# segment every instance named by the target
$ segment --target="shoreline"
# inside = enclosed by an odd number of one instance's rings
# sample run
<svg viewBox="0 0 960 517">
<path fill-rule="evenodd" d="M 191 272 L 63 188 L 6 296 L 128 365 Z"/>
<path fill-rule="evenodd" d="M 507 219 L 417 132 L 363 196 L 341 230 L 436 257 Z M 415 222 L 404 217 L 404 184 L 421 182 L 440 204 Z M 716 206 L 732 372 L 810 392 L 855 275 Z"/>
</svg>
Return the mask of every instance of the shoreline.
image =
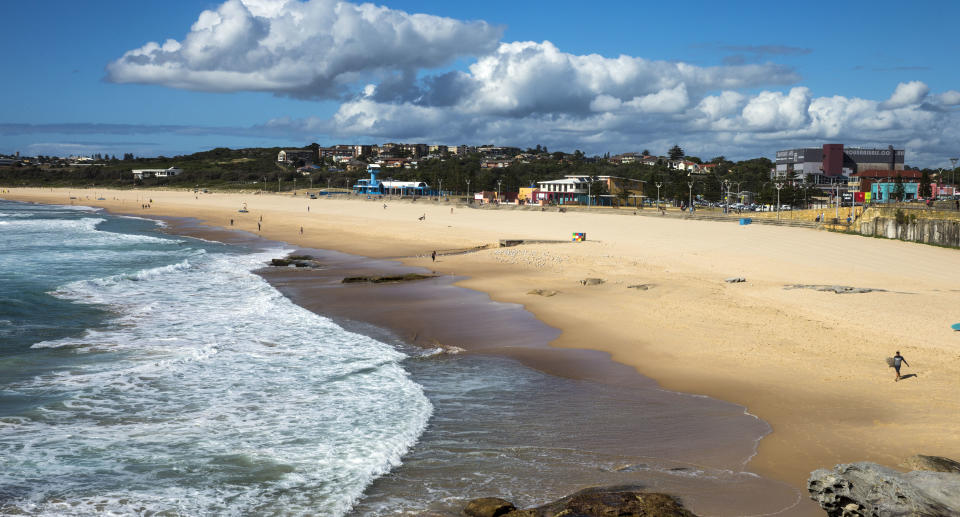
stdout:
<svg viewBox="0 0 960 517">
<path fill-rule="evenodd" d="M 774 428 L 761 442 L 750 469 L 801 488 L 810 470 L 845 462 L 869 460 L 894 467 L 912 453 L 955 456 L 960 448 L 960 406 L 955 396 L 957 386 L 956 339 L 948 329 L 960 296 L 960 284 L 946 273 L 960 265 L 956 251 L 800 229 L 768 227 L 738 228 L 725 223 L 665 220 L 600 214 L 481 211 L 434 203 L 391 203 L 385 211 L 377 201 L 328 199 L 309 200 L 285 195 L 209 194 L 169 191 L 107 191 L 98 202 L 93 191 L 15 188 L 3 197 L 16 200 L 68 204 L 68 191 L 93 197 L 74 201 L 132 215 L 192 216 L 212 225 L 256 231 L 256 215 L 265 214 L 265 238 L 376 257 L 406 256 L 405 265 L 431 266 L 438 272 L 466 277 L 455 284 L 489 294 L 493 300 L 520 304 L 546 324 L 562 330 L 553 347 L 598 349 L 674 391 L 703 394 L 742 405 Z M 575 245 L 534 245 L 441 257 L 435 265 L 424 255 L 433 249 L 467 248 L 502 238 L 558 238 L 587 229 L 589 241 Z M 808 291 L 784 291 L 782 286 L 796 283 L 847 285 L 888 289 L 886 293 L 846 295 Z M 882 360 L 897 348 L 916 364 L 914 382 L 894 383 Z M 602 286 L 581 287 L 574 282 L 587 276 L 607 279 Z M 553 297 L 528 295 L 532 288 L 560 291 Z M 148 211 L 137 210 L 137 198 L 156 199 Z M 746 284 L 723 284 L 722 277 L 745 276 Z M 638 283 L 654 284 L 647 292 L 625 288 Z M 235 212 L 244 201 L 250 204 L 249 215 Z"/>
<path fill-rule="evenodd" d="M 332 320 L 344 328 L 387 342 L 399 342 L 441 355 L 453 354 L 459 357 L 502 358 L 553 377 L 607 388 L 582 388 L 587 394 L 612 389 L 624 395 L 623 409 L 613 412 L 626 412 L 631 392 L 646 398 L 659 391 L 665 400 L 692 401 L 691 396 L 663 389 L 655 381 L 639 374 L 635 369 L 612 361 L 608 353 L 592 350 L 549 347 L 561 331 L 547 326 L 519 305 L 493 302 L 485 293 L 455 285 L 464 279 L 444 275 L 407 283 L 344 286 L 339 280 L 350 275 L 396 275 L 431 272 L 421 267 L 404 265 L 393 259 L 373 259 L 329 250 L 299 247 L 292 254 L 312 256 L 323 266 L 318 270 L 269 266 L 255 272 L 296 304 Z M 776 514 L 785 516 L 810 514 L 801 494 L 785 483 L 759 477 L 750 480 L 726 481 L 726 494 L 721 498 L 710 480 L 673 481 L 673 492 L 704 515 Z M 703 448 L 702 438 L 687 440 L 690 451 L 677 457 L 676 452 L 648 460 L 684 471 L 690 468 L 729 471 L 734 477 L 754 474 L 741 471 L 756 453 L 757 445 L 770 430 L 764 422 L 765 432 L 751 441 L 728 432 L 723 437 L 715 436 L 716 446 Z M 257 245 L 262 238 L 225 229 L 208 227 L 190 219 L 162 217 L 169 224 L 163 232 L 236 244 Z M 741 406 L 707 397 L 696 404 L 704 406 L 703 426 L 748 431 L 749 426 L 729 422 L 730 415 L 748 415 L 747 422 L 763 422 Z M 629 428 L 597 424 L 591 432 L 617 436 L 615 442 L 626 443 L 633 439 Z M 609 437 L 589 447 L 591 455 L 610 456 L 625 452 L 611 446 Z M 587 420 L 611 418 L 609 406 L 602 410 L 589 406 L 576 406 Z M 577 491 L 597 480 L 585 473 L 582 480 L 571 482 Z M 658 484 L 664 483 L 663 474 L 636 474 Z M 627 473 L 608 475 L 624 477 L 615 484 L 638 482 Z M 558 467 L 549 461 L 541 466 L 546 473 Z M 392 475 L 403 477 L 406 466 L 402 465 Z M 543 420 L 543 416 L 525 415 L 530 419 Z M 561 497 L 567 493 L 554 493 L 548 497 Z M 384 479 L 373 484 L 392 484 Z M 382 497 L 382 488 L 374 491 Z"/>
</svg>

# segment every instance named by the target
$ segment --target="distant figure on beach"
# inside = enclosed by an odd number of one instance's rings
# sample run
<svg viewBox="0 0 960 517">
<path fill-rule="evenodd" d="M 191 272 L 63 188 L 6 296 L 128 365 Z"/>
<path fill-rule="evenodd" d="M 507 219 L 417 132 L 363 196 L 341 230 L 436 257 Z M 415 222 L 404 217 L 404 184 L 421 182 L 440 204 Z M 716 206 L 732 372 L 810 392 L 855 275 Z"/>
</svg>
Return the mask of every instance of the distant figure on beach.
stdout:
<svg viewBox="0 0 960 517">
<path fill-rule="evenodd" d="M 303 228 L 304 227 L 300 226 L 299 233 L 302 237 L 303 233 Z"/>
<path fill-rule="evenodd" d="M 258 233 L 261 229 L 261 224 L 262 223 L 258 222 Z"/>
<path fill-rule="evenodd" d="M 308 214 L 310 211 L 310 207 L 308 204 L 307 209 Z"/>
<path fill-rule="evenodd" d="M 387 208 L 387 204 L 383 204 L 383 209 L 386 210 Z"/>
<path fill-rule="evenodd" d="M 900 353 L 899 351 L 896 351 L 896 355 L 893 358 L 893 367 L 896 373 L 895 382 L 899 381 L 901 377 L 900 371 L 901 363 L 905 364 L 909 367 L 909 363 L 905 359 Z"/>
<path fill-rule="evenodd" d="M 435 262 L 437 254 L 435 250 L 433 252 L 432 250 L 431 257 L 432 261 Z"/>
<path fill-rule="evenodd" d="M 259 222 L 262 222 L 262 215 L 260 215 L 259 220 Z"/>
<path fill-rule="evenodd" d="M 423 215 L 418 218 L 418 220 L 423 221 L 425 220 L 425 212 Z"/>
<path fill-rule="evenodd" d="M 230 225 L 233 226 L 234 224 L 234 220 L 232 219 L 230 219 Z"/>
<path fill-rule="evenodd" d="M 452 215 L 454 211 L 453 207 L 451 207 L 450 210 L 451 215 Z"/>
</svg>

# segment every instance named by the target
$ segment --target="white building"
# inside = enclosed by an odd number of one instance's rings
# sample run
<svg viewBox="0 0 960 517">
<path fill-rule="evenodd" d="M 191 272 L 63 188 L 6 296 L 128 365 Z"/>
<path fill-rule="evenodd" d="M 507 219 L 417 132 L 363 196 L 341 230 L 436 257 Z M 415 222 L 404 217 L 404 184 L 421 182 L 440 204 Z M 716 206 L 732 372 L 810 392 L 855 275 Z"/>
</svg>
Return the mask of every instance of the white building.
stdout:
<svg viewBox="0 0 960 517">
<path fill-rule="evenodd" d="M 171 167 L 166 169 L 146 169 L 132 170 L 134 178 L 141 181 L 143 178 L 154 177 L 162 178 L 175 176 L 183 172 L 181 168 Z"/>
</svg>

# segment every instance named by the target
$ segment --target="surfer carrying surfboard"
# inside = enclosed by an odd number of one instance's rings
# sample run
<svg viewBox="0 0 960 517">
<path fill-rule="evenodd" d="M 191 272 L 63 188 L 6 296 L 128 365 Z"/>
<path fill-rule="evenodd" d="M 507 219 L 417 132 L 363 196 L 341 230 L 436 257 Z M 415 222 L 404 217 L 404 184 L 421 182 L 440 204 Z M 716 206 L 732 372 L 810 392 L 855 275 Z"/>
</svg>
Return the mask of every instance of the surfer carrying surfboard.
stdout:
<svg viewBox="0 0 960 517">
<path fill-rule="evenodd" d="M 909 363 L 905 359 L 900 353 L 901 352 L 897 351 L 893 359 L 893 366 L 895 370 L 896 374 L 895 382 L 899 381 L 901 377 L 900 373 L 901 363 L 905 364 L 909 367 Z"/>
</svg>

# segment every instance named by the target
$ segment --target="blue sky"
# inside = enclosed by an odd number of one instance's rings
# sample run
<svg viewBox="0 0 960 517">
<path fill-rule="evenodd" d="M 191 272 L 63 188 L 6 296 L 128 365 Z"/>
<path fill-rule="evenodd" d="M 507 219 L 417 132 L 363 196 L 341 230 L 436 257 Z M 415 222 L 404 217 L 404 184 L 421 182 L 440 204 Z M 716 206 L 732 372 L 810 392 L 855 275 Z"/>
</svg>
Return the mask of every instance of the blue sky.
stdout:
<svg viewBox="0 0 960 517">
<path fill-rule="evenodd" d="M 693 155 L 739 157 L 772 156 L 778 148 L 836 143 L 908 147 L 907 163 L 933 166 L 960 152 L 955 114 L 960 101 L 954 25 L 960 17 L 960 2 L 824 2 L 655 2 L 490 1 L 484 2 L 390 1 L 381 12 L 323 0 L 232 0 L 225 2 L 149 1 L 49 1 L 5 2 L 6 28 L 0 34 L 0 61 L 8 77 L 0 85 L 0 153 L 84 154 L 97 152 L 168 156 L 223 146 L 232 147 L 402 141 L 481 144 L 550 145 L 551 149 L 581 149 L 591 153 L 649 150 L 660 154 L 677 142 Z M 148 57 L 122 58 L 126 52 L 171 38 L 183 46 L 147 51 Z M 195 35 L 198 39 L 191 55 L 185 40 L 204 10 L 212 12 Z M 419 13 L 436 16 L 422 23 L 409 16 Z M 355 20 L 377 16 L 367 27 Z M 275 64 L 294 55 L 281 69 Z M 503 45 L 531 41 L 526 47 Z M 298 41 L 284 40 L 295 31 Z"/>
</svg>

